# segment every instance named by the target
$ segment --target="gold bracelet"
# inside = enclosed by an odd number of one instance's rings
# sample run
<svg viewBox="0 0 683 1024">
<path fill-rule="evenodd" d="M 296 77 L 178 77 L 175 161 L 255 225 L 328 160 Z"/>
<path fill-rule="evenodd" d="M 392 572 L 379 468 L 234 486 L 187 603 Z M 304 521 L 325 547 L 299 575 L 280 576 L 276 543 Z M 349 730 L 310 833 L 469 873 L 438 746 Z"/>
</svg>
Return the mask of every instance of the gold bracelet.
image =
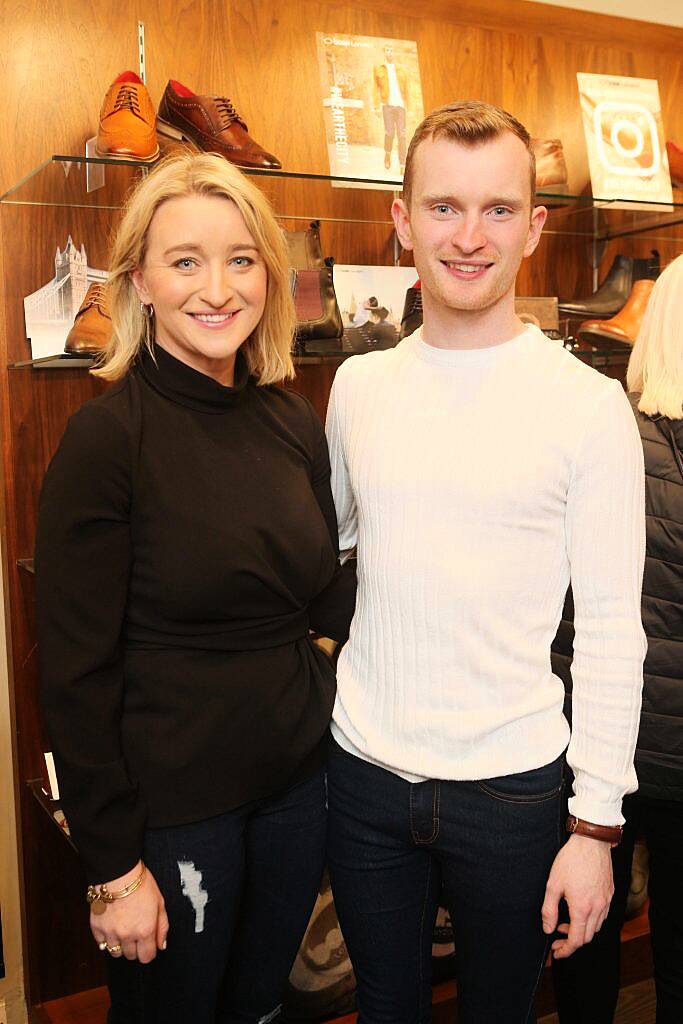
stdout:
<svg viewBox="0 0 683 1024">
<path fill-rule="evenodd" d="M 107 905 L 113 902 L 124 898 L 132 894 L 142 885 L 146 872 L 146 867 L 143 865 L 140 875 L 132 882 L 121 890 L 111 893 L 105 884 L 100 885 L 99 890 L 92 885 L 88 886 L 86 898 L 92 912 L 97 915 L 101 915 L 105 912 Z"/>
</svg>

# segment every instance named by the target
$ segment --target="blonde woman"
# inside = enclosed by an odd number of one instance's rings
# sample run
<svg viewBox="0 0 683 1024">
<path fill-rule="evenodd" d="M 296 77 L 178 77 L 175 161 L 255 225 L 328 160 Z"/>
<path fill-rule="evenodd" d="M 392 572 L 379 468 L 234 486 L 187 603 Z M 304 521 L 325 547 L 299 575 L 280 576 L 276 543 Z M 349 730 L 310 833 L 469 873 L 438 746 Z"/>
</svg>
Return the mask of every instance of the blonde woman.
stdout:
<svg viewBox="0 0 683 1024">
<path fill-rule="evenodd" d="M 65 811 L 87 873 L 91 929 L 110 966 L 111 1024 L 275 1020 L 281 992 L 314 902 L 322 870 L 325 827 L 324 745 L 336 686 L 330 663 L 309 641 L 309 628 L 341 638 L 348 607 L 331 616 L 338 587 L 336 525 L 324 432 L 309 402 L 275 383 L 294 376 L 290 350 L 294 321 L 283 236 L 262 193 L 232 165 L 215 155 L 174 156 L 141 182 L 129 200 L 113 248 L 110 283 L 113 340 L 96 374 L 115 385 L 72 417 L 43 484 L 37 540 L 37 605 L 44 709 L 54 750 Z"/>
<path fill-rule="evenodd" d="M 667 266 L 656 282 L 628 366 L 627 385 L 643 444 L 646 476 L 646 554 L 642 598 L 642 619 L 649 646 L 644 665 L 643 703 L 635 759 L 639 790 L 624 799 L 623 812 L 626 820 L 623 843 L 613 852 L 615 893 L 609 915 L 593 942 L 566 960 L 553 962 L 560 1020 L 565 1024 L 612 1024 L 619 991 L 620 932 L 625 914 L 635 839 L 641 833 L 649 846 L 649 909 L 657 1004 L 656 1024 L 679 1024 L 683 1017 L 683 255 Z M 570 658 L 566 623 L 555 643 L 555 656 Z"/>
</svg>

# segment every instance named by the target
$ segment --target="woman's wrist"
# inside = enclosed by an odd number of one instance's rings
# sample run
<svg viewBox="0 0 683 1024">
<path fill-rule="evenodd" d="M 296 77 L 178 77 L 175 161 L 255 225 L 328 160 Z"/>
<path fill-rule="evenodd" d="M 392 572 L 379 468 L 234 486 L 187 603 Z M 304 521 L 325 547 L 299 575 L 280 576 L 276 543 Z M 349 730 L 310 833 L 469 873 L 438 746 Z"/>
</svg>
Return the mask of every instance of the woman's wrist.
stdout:
<svg viewBox="0 0 683 1024">
<path fill-rule="evenodd" d="M 110 880 L 106 880 L 102 882 L 94 883 L 94 887 L 99 889 L 101 885 L 105 885 L 111 891 L 115 891 L 124 888 L 138 877 L 142 871 L 143 865 L 142 860 L 138 860 L 132 868 L 124 874 L 115 878 Z"/>
</svg>

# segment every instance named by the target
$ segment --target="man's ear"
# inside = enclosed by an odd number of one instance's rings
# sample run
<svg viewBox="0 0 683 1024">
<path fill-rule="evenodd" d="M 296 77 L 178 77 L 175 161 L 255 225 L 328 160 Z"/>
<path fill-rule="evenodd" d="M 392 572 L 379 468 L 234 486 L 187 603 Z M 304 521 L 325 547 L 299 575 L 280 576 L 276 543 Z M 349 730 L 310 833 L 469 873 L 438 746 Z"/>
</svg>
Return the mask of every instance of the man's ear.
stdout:
<svg viewBox="0 0 683 1024">
<path fill-rule="evenodd" d="M 138 267 L 131 271 L 129 274 L 130 279 L 137 292 L 141 302 L 148 304 L 151 302 L 151 297 L 145 283 L 145 278 L 144 271 Z"/>
<path fill-rule="evenodd" d="M 396 233 L 403 249 L 410 251 L 413 249 L 412 237 L 409 214 L 405 201 L 401 198 L 395 198 L 392 204 L 391 213 L 394 221 Z"/>
<path fill-rule="evenodd" d="M 535 206 L 532 211 L 529 230 L 523 253 L 524 257 L 532 255 L 539 243 L 542 231 L 548 215 L 548 211 L 546 207 L 542 206 Z"/>
</svg>

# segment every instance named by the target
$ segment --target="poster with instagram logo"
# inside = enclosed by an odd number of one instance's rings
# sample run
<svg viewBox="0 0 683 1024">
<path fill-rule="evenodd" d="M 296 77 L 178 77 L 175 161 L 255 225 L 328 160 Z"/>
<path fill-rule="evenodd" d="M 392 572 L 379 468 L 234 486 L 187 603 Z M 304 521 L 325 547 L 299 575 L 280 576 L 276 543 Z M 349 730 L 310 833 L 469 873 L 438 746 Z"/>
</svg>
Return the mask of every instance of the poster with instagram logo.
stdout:
<svg viewBox="0 0 683 1024">
<path fill-rule="evenodd" d="M 657 80 L 585 73 L 577 73 L 581 109 L 588 154 L 593 197 L 610 201 L 610 208 L 663 210 L 662 204 L 672 203 L 673 199 L 666 149 L 658 84 Z M 613 200 L 628 200 L 622 204 Z"/>
</svg>

